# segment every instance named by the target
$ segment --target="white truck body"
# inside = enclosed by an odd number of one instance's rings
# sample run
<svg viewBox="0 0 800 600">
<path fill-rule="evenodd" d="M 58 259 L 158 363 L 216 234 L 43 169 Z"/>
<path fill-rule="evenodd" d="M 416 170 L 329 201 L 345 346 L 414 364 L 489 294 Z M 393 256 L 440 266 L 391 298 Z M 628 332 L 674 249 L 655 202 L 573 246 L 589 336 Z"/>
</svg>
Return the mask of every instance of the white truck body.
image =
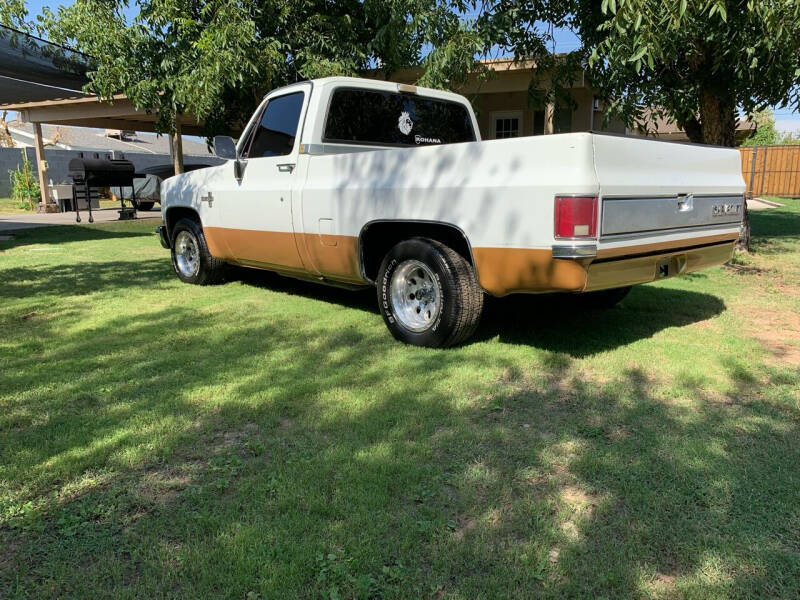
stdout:
<svg viewBox="0 0 800 600">
<path fill-rule="evenodd" d="M 578 133 L 480 141 L 477 123 L 466 99 L 455 94 L 376 81 L 345 78 L 331 78 L 293 85 L 270 93 L 247 127 L 253 128 L 264 106 L 286 94 L 304 93 L 298 131 L 286 155 L 249 158 L 240 181 L 235 175 L 235 161 L 167 179 L 161 188 L 167 237 L 175 215 L 197 214 L 213 256 L 226 261 L 334 283 L 365 285 L 374 283 L 382 257 L 369 254 L 379 248 L 385 255 L 386 245 L 365 242 L 367 232 L 380 228 L 380 238 L 419 230 L 427 235 L 441 226 L 461 236 L 481 289 L 493 295 L 562 291 L 579 292 L 626 286 L 689 272 L 728 261 L 739 234 L 744 207 L 744 187 L 738 150 L 591 133 Z M 332 93 L 341 88 L 399 92 L 462 104 L 468 110 L 477 141 L 415 147 L 382 147 L 326 141 L 324 129 Z M 591 236 L 557 239 L 554 227 L 555 197 L 596 197 L 596 229 Z"/>
</svg>

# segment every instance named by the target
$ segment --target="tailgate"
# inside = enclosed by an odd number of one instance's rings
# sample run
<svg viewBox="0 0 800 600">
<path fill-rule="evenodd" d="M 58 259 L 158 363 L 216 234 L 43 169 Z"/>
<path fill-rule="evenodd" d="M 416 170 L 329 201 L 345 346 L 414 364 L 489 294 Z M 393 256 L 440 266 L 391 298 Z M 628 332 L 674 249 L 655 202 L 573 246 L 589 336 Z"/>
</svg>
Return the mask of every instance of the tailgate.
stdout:
<svg viewBox="0 0 800 600">
<path fill-rule="evenodd" d="M 741 173 L 741 159 L 738 150 L 700 145 L 667 142 L 631 137 L 594 135 L 594 159 L 601 197 L 600 236 L 608 240 L 636 237 L 672 236 L 684 230 L 688 237 L 699 231 L 737 229 L 743 217 L 745 185 Z"/>
</svg>

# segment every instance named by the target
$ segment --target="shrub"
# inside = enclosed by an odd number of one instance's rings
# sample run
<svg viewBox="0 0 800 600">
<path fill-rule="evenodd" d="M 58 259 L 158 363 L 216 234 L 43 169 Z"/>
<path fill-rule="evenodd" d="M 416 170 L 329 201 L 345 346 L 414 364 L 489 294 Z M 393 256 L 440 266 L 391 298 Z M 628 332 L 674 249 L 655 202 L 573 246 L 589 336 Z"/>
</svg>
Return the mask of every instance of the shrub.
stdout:
<svg viewBox="0 0 800 600">
<path fill-rule="evenodd" d="M 33 210 L 40 197 L 40 189 L 36 174 L 32 170 L 31 162 L 28 158 L 24 148 L 22 152 L 23 163 L 14 170 L 9 170 L 10 181 L 11 185 L 11 195 L 13 200 L 17 201 L 19 207 L 28 210 Z"/>
</svg>

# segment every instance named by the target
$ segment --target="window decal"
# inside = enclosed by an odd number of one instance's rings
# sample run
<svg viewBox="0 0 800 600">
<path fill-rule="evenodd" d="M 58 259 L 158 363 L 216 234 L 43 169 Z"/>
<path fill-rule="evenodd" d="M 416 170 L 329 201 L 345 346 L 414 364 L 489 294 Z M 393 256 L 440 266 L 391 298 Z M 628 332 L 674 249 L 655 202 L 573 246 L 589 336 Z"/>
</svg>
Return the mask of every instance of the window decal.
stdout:
<svg viewBox="0 0 800 600">
<path fill-rule="evenodd" d="M 404 135 L 408 135 L 411 131 L 413 127 L 413 122 L 409 115 L 409 112 L 403 111 L 400 116 L 398 120 L 398 128 Z"/>
</svg>

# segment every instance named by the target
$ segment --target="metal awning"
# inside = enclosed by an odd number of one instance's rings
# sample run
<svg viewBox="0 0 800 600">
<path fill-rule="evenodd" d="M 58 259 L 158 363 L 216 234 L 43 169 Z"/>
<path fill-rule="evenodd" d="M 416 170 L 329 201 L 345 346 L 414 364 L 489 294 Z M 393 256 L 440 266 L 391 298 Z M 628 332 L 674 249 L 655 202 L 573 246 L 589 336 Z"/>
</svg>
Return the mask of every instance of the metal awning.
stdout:
<svg viewBox="0 0 800 600">
<path fill-rule="evenodd" d="M 65 125 L 141 131 L 155 131 L 156 115 L 135 107 L 126 96 L 119 94 L 105 102 L 93 95 L 85 94 L 80 90 L 88 83 L 87 71 L 90 67 L 91 57 L 66 47 L 51 43 L 8 27 L 0 26 L 0 110 L 18 111 L 20 120 L 33 123 L 37 164 L 43 208 L 49 203 L 49 188 L 41 124 Z M 175 133 L 170 136 L 170 153 L 176 173 L 183 172 L 183 155 L 181 134 L 199 135 L 203 133 L 202 123 L 192 116 L 183 114 L 177 117 L 174 123 Z"/>
<path fill-rule="evenodd" d="M 89 67 L 89 57 L 72 49 L 47 42 L 41 39 L 5 26 L 0 26 L 0 105 L 68 98 L 85 97 L 81 90 L 88 81 L 86 74 Z"/>
</svg>

